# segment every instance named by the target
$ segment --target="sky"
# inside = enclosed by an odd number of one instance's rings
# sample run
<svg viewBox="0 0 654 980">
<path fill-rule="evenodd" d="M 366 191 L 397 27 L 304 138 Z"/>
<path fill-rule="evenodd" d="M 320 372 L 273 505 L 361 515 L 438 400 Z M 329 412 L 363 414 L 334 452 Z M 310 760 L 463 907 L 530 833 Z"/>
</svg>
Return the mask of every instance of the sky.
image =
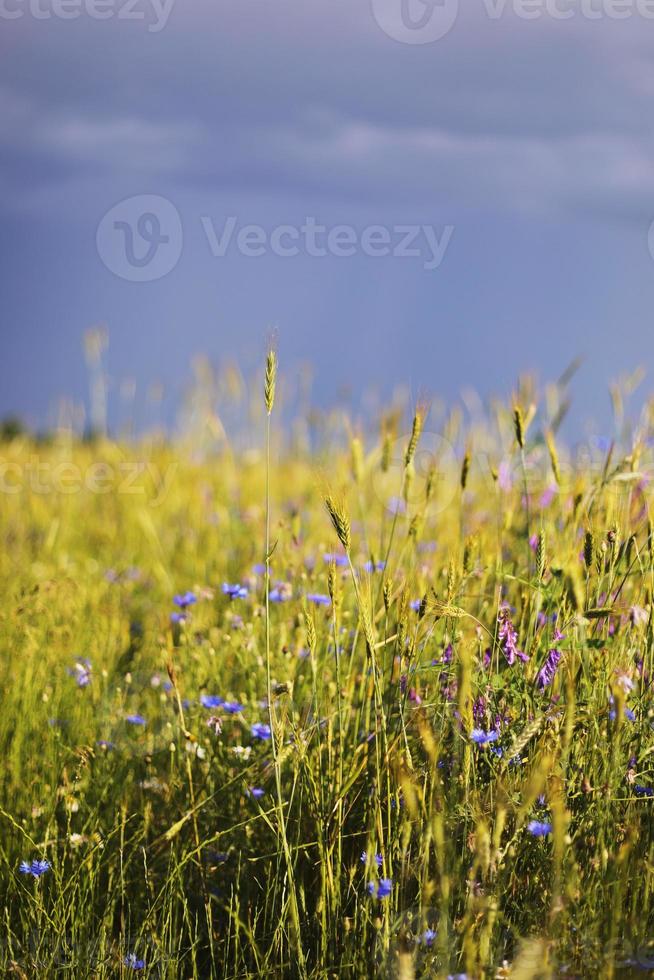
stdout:
<svg viewBox="0 0 654 980">
<path fill-rule="evenodd" d="M 136 418 L 145 419 L 146 391 L 161 382 L 168 407 L 181 398 L 195 355 L 239 361 L 246 371 L 262 360 L 269 328 L 277 327 L 282 372 L 312 364 L 314 403 L 329 406 L 344 392 L 391 391 L 397 384 L 453 402 L 464 389 L 509 396 L 521 371 L 534 370 L 543 381 L 554 378 L 579 354 L 585 361 L 571 388 L 578 415 L 609 424 L 608 382 L 651 361 L 654 294 L 654 128 L 654 2 L 647 0 L 452 0 L 4 0 L 0 0 L 0 271 L 1 297 L 0 416 L 15 413 L 39 427 L 54 421 L 61 398 L 87 401 L 88 384 L 82 338 L 93 324 L 107 325 L 111 405 L 123 380 L 136 384 Z"/>
</svg>

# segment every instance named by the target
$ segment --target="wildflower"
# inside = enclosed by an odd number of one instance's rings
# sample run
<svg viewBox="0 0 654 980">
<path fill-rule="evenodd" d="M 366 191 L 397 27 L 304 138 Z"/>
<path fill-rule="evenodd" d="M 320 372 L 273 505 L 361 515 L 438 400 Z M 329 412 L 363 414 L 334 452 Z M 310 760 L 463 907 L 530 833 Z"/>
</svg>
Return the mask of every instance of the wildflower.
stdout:
<svg viewBox="0 0 654 980">
<path fill-rule="evenodd" d="M 381 854 L 374 854 L 374 860 L 378 867 L 381 867 L 383 863 L 383 858 Z M 363 864 L 367 863 L 368 856 L 365 850 L 361 854 L 360 860 Z"/>
<path fill-rule="evenodd" d="M 628 673 L 622 670 L 615 670 L 617 681 L 622 688 L 625 694 L 627 694 L 634 689 L 635 685 L 634 682 Z"/>
<path fill-rule="evenodd" d="M 405 513 L 407 508 L 406 506 L 406 502 L 400 497 L 395 496 L 390 498 L 387 504 L 387 508 L 390 513 L 394 515 L 400 515 Z"/>
<path fill-rule="evenodd" d="M 142 715 L 138 714 L 131 714 L 127 715 L 125 720 L 130 724 L 140 726 L 145 726 L 147 723 L 145 719 Z"/>
<path fill-rule="evenodd" d="M 538 673 L 536 678 L 537 687 L 542 690 L 551 684 L 557 671 L 562 654 L 558 649 L 552 648 L 548 653 L 545 663 Z"/>
<path fill-rule="evenodd" d="M 428 947 L 432 946 L 437 937 L 436 931 L 428 927 L 421 936 L 419 941 L 423 944 Z"/>
<path fill-rule="evenodd" d="M 75 678 L 78 687 L 85 687 L 90 684 L 92 677 L 92 666 L 91 661 L 87 658 L 77 658 L 72 668 L 68 668 L 68 673 Z"/>
<path fill-rule="evenodd" d="M 543 822 L 532 820 L 527 827 L 528 832 L 533 836 L 538 837 L 543 837 L 549 835 L 552 831 L 552 824 L 548 822 Z"/>
<path fill-rule="evenodd" d="M 19 866 L 19 869 L 22 874 L 30 875 L 35 878 L 39 878 L 44 874 L 51 869 L 51 865 L 46 859 L 35 859 L 30 862 L 26 861 L 22 861 Z"/>
<path fill-rule="evenodd" d="M 412 611 L 419 612 L 421 608 L 422 604 L 422 599 L 417 599 L 410 602 L 410 607 Z"/>
<path fill-rule="evenodd" d="M 183 612 L 176 612 L 171 613 L 170 617 L 170 621 L 175 624 L 179 624 L 179 625 L 183 624 L 187 621 L 187 617 Z"/>
<path fill-rule="evenodd" d="M 248 590 L 239 584 L 235 584 L 223 583 L 222 588 L 223 594 L 228 595 L 231 599 L 242 598 L 246 598 L 248 594 Z"/>
<path fill-rule="evenodd" d="M 623 712 L 625 718 L 633 723 L 635 720 L 635 715 L 633 711 L 627 707 L 624 707 Z M 611 707 L 609 711 L 609 717 L 611 721 L 615 721 L 616 717 L 616 713 L 615 708 Z M 612 695 L 609 698 L 609 703 L 611 706 L 614 705 L 614 699 Z"/>
<path fill-rule="evenodd" d="M 97 742 L 97 746 L 107 751 L 113 750 L 115 748 L 115 744 L 113 742 L 106 740 L 102 739 Z"/>
<path fill-rule="evenodd" d="M 331 604 L 331 600 L 329 596 L 322 594 L 314 593 L 310 593 L 306 595 L 306 600 L 313 603 L 317 605 L 328 606 Z"/>
<path fill-rule="evenodd" d="M 269 601 L 276 603 L 281 603 L 287 601 L 291 598 L 291 588 L 285 583 L 281 583 L 272 589 L 269 594 Z"/>
<path fill-rule="evenodd" d="M 251 733 L 253 738 L 263 740 L 267 740 L 271 738 L 271 730 L 269 725 L 264 723 L 254 723 L 251 727 Z"/>
<path fill-rule="evenodd" d="M 209 695 L 203 694 L 200 698 L 200 702 L 203 707 L 209 709 L 220 707 L 225 704 L 224 699 L 217 695 Z"/>
<path fill-rule="evenodd" d="M 629 618 L 632 625 L 636 626 L 641 624 L 645 625 L 648 621 L 649 617 L 648 609 L 635 605 L 629 609 Z"/>
<path fill-rule="evenodd" d="M 140 970 L 145 968 L 145 959 L 138 958 L 136 954 L 132 952 L 126 955 L 124 959 L 124 964 L 129 968 L 135 970 Z"/>
<path fill-rule="evenodd" d="M 206 722 L 207 726 L 213 730 L 216 735 L 221 734 L 222 730 L 222 720 L 217 716 L 212 715 Z"/>
<path fill-rule="evenodd" d="M 257 787 L 249 787 L 247 791 L 249 795 L 255 799 L 259 799 L 265 795 L 265 790 L 261 788 Z"/>
<path fill-rule="evenodd" d="M 185 609 L 189 606 L 194 604 L 198 601 L 196 595 L 190 591 L 184 593 L 175 595 L 173 600 L 176 605 L 180 607 L 180 609 Z"/>
<path fill-rule="evenodd" d="M 232 702 L 224 702 L 222 706 L 225 711 L 230 714 L 237 714 L 243 711 L 244 706 L 238 702 L 234 701 Z"/>
<path fill-rule="evenodd" d="M 544 490 L 540 498 L 540 507 L 545 508 L 549 507 L 555 497 L 558 489 L 554 486 L 550 486 Z"/>
<path fill-rule="evenodd" d="M 649 798 L 654 797 L 654 789 L 641 785 L 635 785 L 634 788 L 635 795 Z"/>
<path fill-rule="evenodd" d="M 503 646 L 503 651 L 509 665 L 512 666 L 517 658 L 524 662 L 528 662 L 529 658 L 525 653 L 518 649 L 517 642 L 517 633 L 509 616 L 507 605 L 501 607 L 498 617 L 499 627 L 498 637 Z"/>
<path fill-rule="evenodd" d="M 380 561 L 374 562 L 370 560 L 365 563 L 364 567 L 366 572 L 372 573 L 377 572 L 384 571 L 386 567 L 386 561 Z"/>
<path fill-rule="evenodd" d="M 478 728 L 476 728 L 471 731 L 470 738 L 476 745 L 485 745 L 496 741 L 499 737 L 499 732 L 496 730 L 492 730 L 488 732 Z"/>
<path fill-rule="evenodd" d="M 371 896 L 381 900 L 388 898 L 392 891 L 392 879 L 386 878 L 382 878 L 377 883 L 373 881 L 369 882 L 367 887 L 368 891 Z"/>
<path fill-rule="evenodd" d="M 341 553 L 328 553 L 323 555 L 324 561 L 329 564 L 333 562 L 337 567 L 344 567 L 348 565 L 348 560 L 346 555 Z"/>
</svg>

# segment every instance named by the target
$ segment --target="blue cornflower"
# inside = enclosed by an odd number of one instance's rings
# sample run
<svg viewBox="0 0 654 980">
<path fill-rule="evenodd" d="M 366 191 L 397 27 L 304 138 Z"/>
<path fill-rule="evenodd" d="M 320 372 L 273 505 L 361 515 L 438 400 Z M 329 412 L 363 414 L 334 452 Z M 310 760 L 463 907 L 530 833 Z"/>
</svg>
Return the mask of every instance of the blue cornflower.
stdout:
<svg viewBox="0 0 654 980">
<path fill-rule="evenodd" d="M 637 796 L 641 796 L 650 798 L 654 796 L 654 789 L 641 785 L 634 785 L 634 791 Z"/>
<path fill-rule="evenodd" d="M 223 706 L 225 702 L 223 698 L 217 695 L 211 695 L 203 694 L 200 698 L 200 702 L 203 708 L 211 709 Z"/>
<path fill-rule="evenodd" d="M 222 592 L 227 595 L 232 599 L 241 598 L 246 598 L 248 594 L 248 590 L 239 584 L 235 584 L 223 583 L 222 588 Z"/>
<path fill-rule="evenodd" d="M 493 730 L 487 732 L 478 728 L 476 728 L 471 731 L 470 738 L 476 745 L 485 745 L 495 741 L 499 738 L 499 731 Z"/>
<path fill-rule="evenodd" d="M 418 599 L 410 601 L 410 606 L 411 610 L 419 612 L 422 605 L 422 599 Z"/>
<path fill-rule="evenodd" d="M 262 740 L 267 740 L 271 738 L 271 730 L 269 725 L 264 723 L 254 723 L 251 727 L 251 731 L 252 737 Z"/>
<path fill-rule="evenodd" d="M 286 586 L 275 586 L 269 593 L 269 601 L 276 603 L 281 603 L 287 601 L 291 596 L 290 589 Z"/>
<path fill-rule="evenodd" d="M 374 860 L 378 867 L 381 867 L 383 863 L 383 858 L 381 854 L 374 854 Z M 362 853 L 360 858 L 361 862 L 365 864 L 367 861 L 368 856 L 365 850 Z"/>
<path fill-rule="evenodd" d="M 184 624 L 187 619 L 185 613 L 176 611 L 171 613 L 170 618 L 171 622 L 177 624 Z"/>
<path fill-rule="evenodd" d="M 327 553 L 323 555 L 324 562 L 329 563 L 334 563 L 338 567 L 344 567 L 348 565 L 348 559 L 346 555 L 341 553 Z"/>
<path fill-rule="evenodd" d="M 115 744 L 113 742 L 106 740 L 102 739 L 97 742 L 97 746 L 107 751 L 113 750 L 115 748 Z"/>
<path fill-rule="evenodd" d="M 368 891 L 371 896 L 381 900 L 388 898 L 392 891 L 392 879 L 386 878 L 382 878 L 377 883 L 373 881 L 369 882 L 367 887 Z"/>
<path fill-rule="evenodd" d="M 552 824 L 549 822 L 544 822 L 533 820 L 531 820 L 527 827 L 528 832 L 533 836 L 538 837 L 543 837 L 549 835 L 552 831 Z"/>
<path fill-rule="evenodd" d="M 74 676 L 78 687 L 85 687 L 90 684 L 92 677 L 92 666 L 91 661 L 87 658 L 77 658 L 72 668 L 68 668 L 69 675 Z"/>
<path fill-rule="evenodd" d="M 314 593 L 310 593 L 306 595 L 307 601 L 311 602 L 317 605 L 327 606 L 331 604 L 331 600 L 329 596 L 322 594 Z"/>
<path fill-rule="evenodd" d="M 635 720 L 635 713 L 630 709 L 624 706 L 623 713 L 625 718 L 633 723 Z M 612 706 L 609 711 L 609 717 L 611 721 L 615 721 L 616 717 L 616 711 Z M 614 705 L 614 697 L 611 695 L 609 698 L 609 703 L 611 706 Z"/>
<path fill-rule="evenodd" d="M 436 931 L 430 928 L 427 928 L 420 938 L 420 940 L 426 947 L 431 947 L 436 939 L 437 935 Z"/>
<path fill-rule="evenodd" d="M 196 595 L 190 591 L 184 593 L 175 595 L 173 600 L 175 604 L 182 609 L 186 609 L 187 607 L 196 603 L 197 599 Z"/>
<path fill-rule="evenodd" d="M 374 562 L 370 560 L 365 563 L 364 567 L 367 572 L 372 573 L 382 571 L 386 568 L 386 561 L 378 561 Z"/>
<path fill-rule="evenodd" d="M 145 968 L 145 960 L 137 957 L 136 953 L 130 953 L 125 956 L 124 961 L 125 966 L 131 969 L 136 970 L 140 970 Z"/>
<path fill-rule="evenodd" d="M 51 869 L 51 864 L 45 859 L 35 859 L 30 862 L 26 861 L 22 861 L 19 866 L 20 873 L 29 874 L 35 878 L 39 878 L 44 874 Z"/>
<path fill-rule="evenodd" d="M 125 720 L 129 723 L 133 725 L 144 726 L 147 724 L 146 719 L 142 715 L 138 714 L 130 714 L 132 715 L 127 715 Z"/>
<path fill-rule="evenodd" d="M 248 787 L 248 794 L 255 799 L 259 799 L 265 795 L 265 790 L 261 788 L 257 787 Z"/>
<path fill-rule="evenodd" d="M 237 714 L 243 711 L 244 706 L 238 702 L 234 701 L 232 702 L 224 702 L 222 706 L 224 710 L 231 714 Z"/>
</svg>

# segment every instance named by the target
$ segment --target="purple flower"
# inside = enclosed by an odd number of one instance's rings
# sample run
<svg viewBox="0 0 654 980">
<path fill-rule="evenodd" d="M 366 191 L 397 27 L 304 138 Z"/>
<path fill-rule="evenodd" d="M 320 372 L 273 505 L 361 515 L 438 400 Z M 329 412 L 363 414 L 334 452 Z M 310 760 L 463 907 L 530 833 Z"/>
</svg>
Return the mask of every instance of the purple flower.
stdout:
<svg viewBox="0 0 654 980">
<path fill-rule="evenodd" d="M 654 797 L 654 789 L 641 785 L 636 784 L 634 787 L 634 791 L 637 796 L 647 797 L 649 798 Z"/>
<path fill-rule="evenodd" d="M 432 946 L 437 937 L 436 931 L 430 928 L 427 928 L 418 941 L 428 947 Z"/>
<path fill-rule="evenodd" d="M 291 598 L 291 589 L 285 582 L 274 587 L 269 594 L 269 601 L 276 603 L 281 603 L 287 601 Z"/>
<path fill-rule="evenodd" d="M 125 720 L 130 724 L 140 726 L 144 726 L 147 724 L 146 720 L 142 715 L 138 714 L 131 714 L 127 715 Z"/>
<path fill-rule="evenodd" d="M 177 624 L 181 624 L 180 625 L 185 623 L 187 619 L 186 615 L 182 612 L 174 611 L 176 612 L 171 613 L 170 618 L 170 622 Z"/>
<path fill-rule="evenodd" d="M 558 649 L 554 648 L 549 651 L 544 664 L 538 673 L 536 679 L 537 687 L 541 690 L 550 685 L 553 681 L 560 662 L 562 654 Z"/>
<path fill-rule="evenodd" d="M 310 593 L 306 595 L 306 600 L 313 603 L 317 605 L 328 606 L 331 604 L 331 600 L 329 596 L 322 594 L 314 593 Z"/>
<path fill-rule="evenodd" d="M 253 738 L 263 740 L 267 740 L 271 738 L 271 730 L 269 725 L 264 723 L 254 723 L 251 727 L 251 733 Z"/>
<path fill-rule="evenodd" d="M 540 498 L 540 504 L 541 508 L 545 508 L 549 507 L 552 502 L 555 498 L 557 493 L 557 489 L 556 486 L 548 486 L 542 494 Z"/>
<path fill-rule="evenodd" d="M 407 508 L 406 503 L 402 498 L 397 496 L 390 498 L 387 504 L 387 508 L 389 512 L 395 515 L 405 514 Z"/>
<path fill-rule="evenodd" d="M 487 732 L 478 728 L 476 728 L 471 731 L 470 738 L 476 745 L 485 745 L 496 741 L 499 737 L 499 731 L 493 730 Z"/>
<path fill-rule="evenodd" d="M 209 695 L 203 694 L 200 698 L 200 702 L 203 708 L 211 709 L 223 706 L 225 702 L 219 695 Z"/>
<path fill-rule="evenodd" d="M 370 560 L 365 563 L 364 567 L 366 572 L 372 573 L 382 571 L 386 568 L 386 561 L 378 561 L 374 562 Z"/>
<path fill-rule="evenodd" d="M 528 832 L 533 836 L 538 837 L 543 837 L 552 833 L 552 824 L 548 822 L 544 822 L 533 820 L 531 820 L 527 827 Z"/>
<path fill-rule="evenodd" d="M 517 633 L 509 616 L 508 606 L 502 606 L 498 616 L 499 628 L 498 637 L 503 647 L 503 651 L 509 665 L 514 665 L 516 657 L 525 663 L 529 661 L 529 657 L 517 647 Z"/>
<path fill-rule="evenodd" d="M 378 867 L 381 867 L 383 863 L 383 858 L 381 854 L 374 854 L 374 860 Z M 362 863 L 366 864 L 368 857 L 367 852 L 364 850 L 361 855 L 360 859 Z"/>
<path fill-rule="evenodd" d="M 386 878 L 382 878 L 378 882 L 370 881 L 367 886 L 368 891 L 371 896 L 381 900 L 388 898 L 392 891 L 392 879 Z"/>
<path fill-rule="evenodd" d="M 187 607 L 196 603 L 197 599 L 196 595 L 190 591 L 184 593 L 175 595 L 173 600 L 175 604 L 182 609 L 186 609 Z"/>
<path fill-rule="evenodd" d="M 19 866 L 19 871 L 23 874 L 30 875 L 35 878 L 39 878 L 44 874 L 51 869 L 51 864 L 46 860 L 35 859 L 30 862 L 26 861 L 22 861 Z"/>
<path fill-rule="evenodd" d="M 237 714 L 243 711 L 243 705 L 238 702 L 234 701 L 232 702 L 224 702 L 222 706 L 225 711 L 230 714 Z"/>
<path fill-rule="evenodd" d="M 228 595 L 231 599 L 242 598 L 246 598 L 248 594 L 247 589 L 239 584 L 235 584 L 223 583 L 222 588 L 223 594 Z"/>
<path fill-rule="evenodd" d="M 255 799 L 259 799 L 265 795 L 265 790 L 261 788 L 257 787 L 249 787 L 247 791 L 249 795 Z"/>
<path fill-rule="evenodd" d="M 124 961 L 125 966 L 131 969 L 136 970 L 140 970 L 145 968 L 145 963 L 144 959 L 138 958 L 136 954 L 132 952 L 125 956 Z"/>
<path fill-rule="evenodd" d="M 348 560 L 346 554 L 336 553 L 328 553 L 323 555 L 323 558 L 326 563 L 330 563 L 332 562 L 338 567 L 343 567 L 348 565 Z"/>
<path fill-rule="evenodd" d="M 90 684 L 92 677 L 92 666 L 91 661 L 87 658 L 77 658 L 72 668 L 68 668 L 68 673 L 76 679 L 77 686 L 83 688 Z"/>
</svg>

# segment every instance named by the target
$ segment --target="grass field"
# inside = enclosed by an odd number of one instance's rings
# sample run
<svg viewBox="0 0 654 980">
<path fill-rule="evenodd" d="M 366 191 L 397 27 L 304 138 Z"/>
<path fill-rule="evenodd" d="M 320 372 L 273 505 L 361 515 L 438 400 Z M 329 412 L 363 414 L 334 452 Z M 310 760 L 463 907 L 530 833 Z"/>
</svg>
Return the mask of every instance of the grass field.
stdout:
<svg viewBox="0 0 654 980">
<path fill-rule="evenodd" d="M 0 860 L 3 977 L 385 977 L 630 977 L 654 971 L 652 721 L 654 544 L 649 514 L 650 415 L 618 434 L 615 445 L 597 441 L 572 454 L 558 429 L 566 383 L 537 397 L 528 384 L 487 412 L 390 411 L 359 425 L 340 416 L 326 420 L 312 448 L 278 412 L 275 357 L 269 356 L 265 377 L 250 389 L 255 437 L 239 449 L 215 416 L 201 434 L 176 441 L 76 439 L 64 430 L 43 441 L 19 433 L 2 444 L 0 582 L 1 771 Z"/>
</svg>

